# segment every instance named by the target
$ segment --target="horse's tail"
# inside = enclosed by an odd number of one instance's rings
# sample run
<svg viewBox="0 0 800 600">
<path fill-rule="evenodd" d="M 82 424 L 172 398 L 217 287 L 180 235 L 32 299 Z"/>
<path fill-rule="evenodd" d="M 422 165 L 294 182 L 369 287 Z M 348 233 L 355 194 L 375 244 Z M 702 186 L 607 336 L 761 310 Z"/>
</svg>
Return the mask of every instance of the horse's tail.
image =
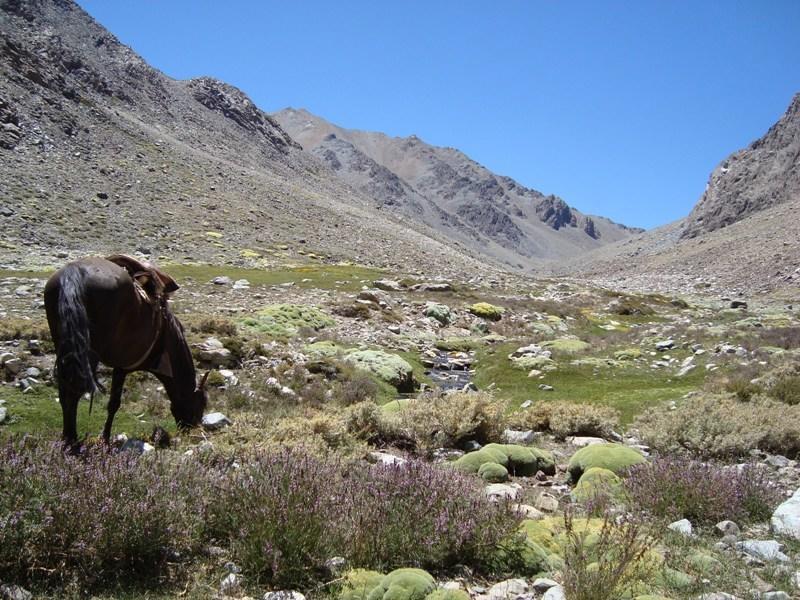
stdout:
<svg viewBox="0 0 800 600">
<path fill-rule="evenodd" d="M 75 392 L 81 395 L 88 392 L 93 395 L 99 387 L 90 359 L 91 344 L 89 322 L 84 300 L 85 278 L 82 269 L 71 264 L 62 271 L 57 305 L 58 317 L 58 342 L 56 366 L 59 380 Z"/>
</svg>

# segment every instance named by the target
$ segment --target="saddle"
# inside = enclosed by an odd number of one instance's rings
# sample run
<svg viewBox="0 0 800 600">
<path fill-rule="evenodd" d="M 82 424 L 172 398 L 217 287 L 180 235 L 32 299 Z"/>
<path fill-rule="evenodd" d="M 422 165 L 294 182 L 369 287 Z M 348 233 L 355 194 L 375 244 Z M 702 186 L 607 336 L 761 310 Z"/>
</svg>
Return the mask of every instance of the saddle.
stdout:
<svg viewBox="0 0 800 600">
<path fill-rule="evenodd" d="M 172 293 L 179 289 L 177 283 L 168 275 L 151 264 L 126 255 L 117 254 L 106 257 L 108 261 L 112 262 L 125 269 L 137 285 L 137 290 L 148 303 L 159 305 L 163 305 Z"/>
</svg>

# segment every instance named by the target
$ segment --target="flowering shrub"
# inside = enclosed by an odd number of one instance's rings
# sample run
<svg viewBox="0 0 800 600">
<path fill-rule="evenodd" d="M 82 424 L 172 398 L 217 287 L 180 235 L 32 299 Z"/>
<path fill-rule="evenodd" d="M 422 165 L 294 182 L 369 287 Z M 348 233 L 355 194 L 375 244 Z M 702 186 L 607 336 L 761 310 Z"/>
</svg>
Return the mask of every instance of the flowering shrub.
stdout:
<svg viewBox="0 0 800 600">
<path fill-rule="evenodd" d="M 4 580 L 27 581 L 45 579 L 60 585 L 79 580 L 83 585 L 109 584 L 129 578 L 145 579 L 161 575 L 171 557 L 193 552 L 198 542 L 196 535 L 203 514 L 194 495 L 195 485 L 202 481 L 202 473 L 195 463 L 168 461 L 169 453 L 158 453 L 140 458 L 131 453 L 110 454 L 99 448 L 89 448 L 81 456 L 64 456 L 59 444 L 37 444 L 29 439 L 6 440 L 0 448 L 0 570 Z"/>
<path fill-rule="evenodd" d="M 249 581 L 291 588 L 306 587 L 322 581 L 324 562 L 333 556 L 344 556 L 352 566 L 388 570 L 402 565 L 440 570 L 462 563 L 485 571 L 499 545 L 516 532 L 521 519 L 509 503 L 490 504 L 474 480 L 453 470 L 411 460 L 400 466 L 369 465 L 295 450 L 252 451 L 235 460 L 213 453 L 189 457 L 165 450 L 141 455 L 90 447 L 75 457 L 63 454 L 60 445 L 16 438 L 0 444 L 0 571 L 4 582 L 86 590 L 176 580 L 201 560 L 201 549 L 211 544 L 226 547 Z"/>
<path fill-rule="evenodd" d="M 762 521 L 768 519 L 781 497 L 779 489 L 767 479 L 763 469 L 749 464 L 742 467 L 724 467 L 698 462 L 664 458 L 632 467 L 624 483 L 632 505 L 655 516 L 672 520 L 686 518 L 696 524 L 711 524 L 728 518 L 739 523 Z"/>
<path fill-rule="evenodd" d="M 211 508 L 210 527 L 219 538 L 227 535 L 234 554 L 248 573 L 259 579 L 281 586 L 310 584 L 320 576 L 325 560 L 335 555 L 345 556 L 353 566 L 385 570 L 405 565 L 442 569 L 458 563 L 480 567 L 482 560 L 493 552 L 501 541 L 516 530 L 520 519 L 508 504 L 490 505 L 470 478 L 414 460 L 402 466 L 369 466 L 317 458 L 301 452 L 285 450 L 277 453 L 252 457 L 217 490 L 218 500 Z"/>
</svg>

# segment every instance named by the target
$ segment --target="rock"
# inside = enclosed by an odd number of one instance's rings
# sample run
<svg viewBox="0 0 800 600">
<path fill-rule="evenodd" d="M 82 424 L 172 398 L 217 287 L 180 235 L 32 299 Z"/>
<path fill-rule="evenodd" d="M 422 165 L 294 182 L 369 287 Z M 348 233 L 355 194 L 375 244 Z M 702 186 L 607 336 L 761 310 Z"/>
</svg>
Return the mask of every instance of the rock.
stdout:
<svg viewBox="0 0 800 600">
<path fill-rule="evenodd" d="M 196 355 L 198 360 L 210 366 L 216 368 L 234 366 L 235 360 L 230 350 L 224 347 L 221 341 L 214 337 L 210 337 L 202 343 L 195 346 L 198 349 Z"/>
<path fill-rule="evenodd" d="M 729 520 L 725 520 L 720 522 L 715 525 L 715 531 L 719 533 L 722 536 L 732 535 L 738 537 L 740 534 L 740 529 L 738 525 L 734 522 Z"/>
<path fill-rule="evenodd" d="M 579 447 L 585 447 L 594 444 L 601 444 L 606 443 L 606 440 L 602 438 L 589 436 L 573 436 L 566 439 L 574 446 Z"/>
<path fill-rule="evenodd" d="M 35 378 L 39 378 L 41 375 L 41 371 L 39 368 L 35 367 L 30 367 L 25 370 L 25 375 L 26 377 Z"/>
<path fill-rule="evenodd" d="M 227 276 L 216 276 L 211 281 L 212 284 L 221 286 L 224 285 L 229 285 L 232 283 L 232 279 Z"/>
<path fill-rule="evenodd" d="M 227 426 L 232 425 L 232 421 L 226 417 L 222 412 L 213 412 L 203 416 L 202 421 L 202 425 L 204 429 L 211 431 L 219 430 Z"/>
<path fill-rule="evenodd" d="M 451 284 L 446 282 L 436 282 L 434 283 L 425 283 L 420 285 L 418 289 L 422 291 L 437 292 L 449 292 L 454 290 Z"/>
<path fill-rule="evenodd" d="M 559 585 L 556 581 L 546 578 L 538 578 L 533 581 L 532 588 L 536 593 L 541 594 L 545 592 L 551 588 Z"/>
<path fill-rule="evenodd" d="M 559 500 L 554 496 L 547 493 L 543 493 L 539 495 L 534 503 L 534 507 L 546 513 L 553 513 L 559 510 Z"/>
<path fill-rule="evenodd" d="M 545 518 L 545 516 L 543 512 L 533 506 L 525 504 L 516 504 L 514 507 L 516 511 L 523 515 L 526 519 L 535 520 L 541 520 Z"/>
<path fill-rule="evenodd" d="M 784 545 L 774 540 L 745 540 L 747 541 L 737 542 L 736 549 L 741 551 L 748 555 L 758 559 L 771 562 L 771 561 L 788 562 L 790 561 L 789 557 L 782 552 Z"/>
<path fill-rule="evenodd" d="M 124 451 L 132 451 L 140 455 L 145 453 L 150 452 L 155 450 L 154 446 L 142 440 L 132 439 L 127 439 L 123 444 L 121 448 Z"/>
<path fill-rule="evenodd" d="M 554 391 L 554 387 L 550 385 L 544 384 L 539 384 L 537 388 L 543 391 Z"/>
<path fill-rule="evenodd" d="M 378 463 L 385 465 L 397 465 L 397 466 L 405 464 L 407 460 L 389 453 L 380 451 L 371 451 L 368 455 L 371 462 Z"/>
<path fill-rule="evenodd" d="M 241 589 L 241 577 L 234 573 L 230 573 L 221 581 L 220 588 L 220 594 L 224 596 L 231 596 L 238 595 Z"/>
<path fill-rule="evenodd" d="M 305 596 L 301 593 L 297 591 L 282 590 L 280 591 L 274 591 L 268 592 L 263 595 L 262 600 L 305 600 Z"/>
<path fill-rule="evenodd" d="M 774 533 L 791 537 L 800 541 L 800 489 L 797 489 L 791 497 L 776 508 L 771 519 L 771 529 Z"/>
<path fill-rule="evenodd" d="M 32 292 L 32 288 L 29 286 L 18 286 L 14 292 L 17 297 L 25 297 L 30 296 Z"/>
<path fill-rule="evenodd" d="M 334 577 L 339 577 L 345 572 L 347 565 L 347 560 L 343 557 L 333 557 L 325 561 L 325 568 L 330 575 Z"/>
<path fill-rule="evenodd" d="M 777 455 L 769 455 L 763 462 L 767 464 L 776 468 L 783 468 L 791 466 L 792 461 L 785 456 Z"/>
<path fill-rule="evenodd" d="M 18 375 L 21 371 L 23 367 L 22 361 L 18 358 L 14 357 L 7 360 L 3 363 L 3 367 L 9 375 L 14 376 Z"/>
<path fill-rule="evenodd" d="M 693 537 L 693 528 L 691 522 L 687 519 L 682 519 L 669 524 L 667 528 L 687 537 Z"/>
<path fill-rule="evenodd" d="M 791 600 L 791 596 L 787 593 L 783 591 L 772 591 L 768 592 L 764 592 L 758 595 L 759 600 Z"/>
<path fill-rule="evenodd" d="M 237 290 L 249 289 L 250 287 L 250 282 L 246 279 L 238 279 L 240 280 L 236 280 L 233 284 L 232 289 Z"/>
<path fill-rule="evenodd" d="M 486 486 L 485 493 L 490 501 L 498 501 L 507 498 L 514 500 L 520 494 L 522 487 L 518 484 L 514 483 L 510 484 L 498 483 L 494 483 Z"/>
<path fill-rule="evenodd" d="M 723 592 L 712 592 L 714 593 L 703 594 L 697 597 L 697 600 L 740 600 L 739 598 L 733 595 Z"/>
<path fill-rule="evenodd" d="M 526 581 L 522 579 L 508 579 L 492 586 L 488 591 L 488 598 L 491 600 L 512 600 L 528 591 L 529 587 Z"/>
<path fill-rule="evenodd" d="M 733 309 L 747 309 L 748 307 L 748 303 L 744 301 L 738 300 L 734 300 L 730 302 L 730 308 Z"/>
<path fill-rule="evenodd" d="M 20 586 L 11 584 L 0 585 L 0 599 L 5 600 L 32 600 L 33 594 Z"/>
<path fill-rule="evenodd" d="M 526 445 L 532 444 L 537 439 L 537 433 L 532 430 L 528 430 L 522 431 L 518 430 L 506 429 L 503 433 L 503 438 L 505 442 L 509 444 Z"/>
<path fill-rule="evenodd" d="M 7 409 L 4 407 L 0 406 L 0 424 L 1 424 L 6 420 L 7 416 Z"/>
<path fill-rule="evenodd" d="M 403 286 L 398 281 L 386 279 L 381 279 L 373 281 L 373 286 L 379 290 L 388 291 L 398 292 L 403 290 Z"/>
<path fill-rule="evenodd" d="M 540 600 L 566 600 L 564 589 L 561 585 L 557 585 L 548 589 L 544 594 Z"/>
<path fill-rule="evenodd" d="M 673 348 L 675 344 L 674 340 L 668 339 L 656 343 L 655 347 L 657 351 L 663 352 Z"/>
</svg>

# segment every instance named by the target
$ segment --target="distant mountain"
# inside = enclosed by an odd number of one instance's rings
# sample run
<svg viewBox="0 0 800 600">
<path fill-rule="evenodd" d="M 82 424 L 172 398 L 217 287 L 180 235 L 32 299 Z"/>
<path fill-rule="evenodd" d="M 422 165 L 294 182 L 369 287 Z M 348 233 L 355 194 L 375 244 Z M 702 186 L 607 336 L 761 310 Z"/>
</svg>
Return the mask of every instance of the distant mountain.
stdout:
<svg viewBox="0 0 800 600">
<path fill-rule="evenodd" d="M 375 208 L 373 196 L 358 191 L 335 176 L 321 161 L 309 155 L 270 117 L 237 88 L 208 77 L 179 82 L 164 75 L 123 44 L 71 0 L 0 0 L 0 228 L 0 265 L 58 264 L 68 257 L 91 253 L 139 251 L 157 258 L 264 265 L 275 261 L 344 260 L 411 270 L 423 269 L 446 276 L 449 269 L 473 272 L 490 269 L 423 223 L 399 219 L 396 214 Z"/>
<path fill-rule="evenodd" d="M 304 110 L 288 108 L 272 115 L 282 128 L 308 152 L 322 161 L 344 181 L 373 198 L 377 205 L 431 226 L 445 236 L 481 253 L 516 266 L 532 266 L 544 260 L 557 260 L 582 254 L 642 231 L 616 224 L 605 218 L 584 215 L 556 196 L 548 196 L 523 186 L 512 179 L 494 174 L 456 149 L 431 146 L 415 136 L 394 138 L 381 133 L 344 129 Z"/>
<path fill-rule="evenodd" d="M 706 190 L 688 218 L 682 234 L 684 238 L 691 238 L 705 232 L 711 232 L 741 220 L 757 212 L 800 197 L 800 94 L 797 94 L 780 120 L 772 126 L 766 134 L 745 149 L 737 151 L 721 162 L 711 174 Z"/>
</svg>

